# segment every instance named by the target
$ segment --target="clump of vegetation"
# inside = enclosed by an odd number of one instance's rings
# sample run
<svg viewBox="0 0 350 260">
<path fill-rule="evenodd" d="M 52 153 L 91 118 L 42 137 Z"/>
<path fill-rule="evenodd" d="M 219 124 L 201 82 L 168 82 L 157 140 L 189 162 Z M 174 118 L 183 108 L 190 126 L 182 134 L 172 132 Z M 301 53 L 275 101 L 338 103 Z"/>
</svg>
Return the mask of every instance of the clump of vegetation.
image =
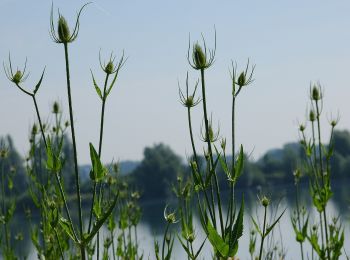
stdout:
<svg viewBox="0 0 350 260">
<path fill-rule="evenodd" d="M 107 186 L 103 183 L 109 178 L 109 169 L 102 164 L 101 159 L 103 136 L 104 117 L 107 98 L 116 82 L 120 70 L 125 62 L 124 55 L 116 62 L 112 53 L 107 63 L 103 63 L 100 56 L 100 65 L 105 74 L 105 80 L 102 90 L 98 85 L 92 73 L 93 86 L 102 102 L 98 151 L 96 151 L 94 145 L 90 143 L 90 154 L 92 167 L 90 174 L 93 192 L 88 227 L 84 229 L 78 160 L 73 109 L 73 98 L 71 92 L 71 80 L 69 56 L 69 47 L 78 37 L 80 24 L 79 19 L 86 3 L 78 12 L 74 28 L 72 32 L 64 16 L 58 13 L 58 21 L 55 25 L 52 7 L 50 20 L 51 36 L 54 42 L 64 45 L 65 73 L 67 88 L 69 119 L 68 123 L 62 124 L 61 110 L 58 103 L 54 103 L 52 111 L 55 117 L 55 123 L 51 132 L 42 121 L 37 103 L 36 95 L 43 81 L 45 70 L 44 69 L 38 82 L 32 92 L 27 90 L 22 85 L 28 77 L 26 73 L 26 62 L 23 70 L 18 69 L 14 72 L 10 55 L 8 64 L 5 68 L 6 75 L 21 91 L 33 99 L 39 127 L 33 126 L 30 139 L 31 147 L 27 162 L 27 169 L 30 180 L 30 193 L 34 203 L 40 211 L 40 227 L 33 227 L 31 231 L 31 237 L 39 255 L 49 259 L 64 258 L 70 245 L 76 248 L 76 255 L 82 259 L 91 258 L 95 251 L 99 259 L 100 245 L 99 230 L 110 218 L 118 201 L 119 190 L 111 185 Z M 73 220 L 72 213 L 67 199 L 62 172 L 65 161 L 63 157 L 62 150 L 64 144 L 66 131 L 70 130 L 73 150 L 73 167 L 75 182 L 76 207 L 78 211 L 77 222 Z M 91 251 L 91 244 L 96 235 L 97 249 Z M 66 243 L 68 236 L 72 243 Z M 42 137 L 36 137 L 39 131 Z M 134 221 L 133 225 L 138 224 Z"/>
<path fill-rule="evenodd" d="M 294 173 L 296 192 L 296 204 L 297 208 L 292 217 L 292 224 L 296 234 L 296 240 L 300 244 L 301 258 L 305 258 L 303 245 L 305 241 L 309 242 L 312 248 L 312 258 L 317 255 L 318 259 L 338 259 L 342 253 L 344 242 L 344 230 L 338 217 L 331 218 L 327 213 L 327 206 L 333 194 L 331 187 L 331 172 L 332 174 L 331 162 L 334 151 L 334 145 L 333 141 L 334 135 L 334 130 L 340 118 L 332 118 L 329 123 L 331 128 L 328 146 L 323 144 L 321 132 L 321 117 L 323 105 L 323 92 L 320 84 L 313 84 L 310 88 L 310 97 L 311 107 L 309 111 L 308 120 L 311 125 L 308 136 L 306 127 L 303 123 L 299 127 L 301 138 L 301 143 L 305 153 L 306 160 L 305 167 L 296 169 Z M 299 183 L 302 172 L 307 176 L 309 184 L 309 191 L 313 205 L 318 215 L 318 221 L 311 221 L 310 216 L 300 204 L 299 193 Z"/>
</svg>

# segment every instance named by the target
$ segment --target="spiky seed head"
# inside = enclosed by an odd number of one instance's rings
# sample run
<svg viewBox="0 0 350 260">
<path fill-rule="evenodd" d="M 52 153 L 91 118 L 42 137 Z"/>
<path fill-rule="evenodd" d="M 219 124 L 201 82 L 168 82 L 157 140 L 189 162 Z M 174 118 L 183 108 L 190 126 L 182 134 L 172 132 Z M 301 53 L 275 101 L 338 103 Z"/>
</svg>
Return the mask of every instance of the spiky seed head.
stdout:
<svg viewBox="0 0 350 260">
<path fill-rule="evenodd" d="M 114 71 L 114 65 L 112 61 L 109 61 L 105 67 L 105 72 L 108 74 L 112 74 Z"/>
<path fill-rule="evenodd" d="M 261 205 L 266 208 L 269 204 L 270 202 L 270 200 L 265 196 L 263 196 L 261 200 Z"/>
<path fill-rule="evenodd" d="M 313 86 L 311 96 L 312 96 L 312 100 L 315 100 L 316 101 L 321 99 L 321 95 L 319 87 L 315 86 Z"/>
<path fill-rule="evenodd" d="M 301 124 L 299 126 L 299 131 L 302 132 L 305 130 L 305 125 Z"/>
<path fill-rule="evenodd" d="M 58 28 L 57 33 L 58 31 L 58 36 L 59 40 L 63 43 L 67 43 L 69 42 L 71 37 L 69 27 L 66 20 L 63 16 L 60 16 L 58 22 Z"/>
<path fill-rule="evenodd" d="M 195 239 L 195 234 L 193 233 L 191 233 L 187 235 L 187 238 L 188 242 L 192 243 Z"/>
<path fill-rule="evenodd" d="M 60 109 L 59 106 L 58 102 L 55 101 L 53 105 L 53 110 L 52 111 L 54 114 L 58 114 Z"/>
<path fill-rule="evenodd" d="M 237 81 L 237 85 L 240 87 L 242 87 L 246 85 L 246 76 L 244 72 L 242 72 L 239 76 Z"/>
<path fill-rule="evenodd" d="M 185 106 L 188 108 L 190 108 L 194 106 L 194 98 L 191 94 L 189 97 L 188 95 L 188 99 L 187 97 L 185 101 Z"/>
<path fill-rule="evenodd" d="M 21 81 L 23 77 L 23 73 L 19 70 L 17 70 L 15 74 L 13 76 L 12 80 L 15 84 L 19 84 Z"/>
<path fill-rule="evenodd" d="M 332 120 L 330 123 L 332 127 L 335 127 L 337 125 L 338 121 L 336 120 Z"/>
<path fill-rule="evenodd" d="M 170 213 L 166 216 L 166 221 L 171 224 L 175 223 L 176 221 L 176 217 L 174 212 Z"/>
<path fill-rule="evenodd" d="M 193 52 L 194 64 L 197 69 L 204 69 L 206 66 L 206 56 L 203 51 L 201 46 L 197 43 L 196 43 L 193 48 Z"/>
<path fill-rule="evenodd" d="M 316 115 L 314 111 L 315 110 L 310 110 L 309 115 L 309 119 L 312 123 L 313 122 L 316 120 Z"/>
</svg>

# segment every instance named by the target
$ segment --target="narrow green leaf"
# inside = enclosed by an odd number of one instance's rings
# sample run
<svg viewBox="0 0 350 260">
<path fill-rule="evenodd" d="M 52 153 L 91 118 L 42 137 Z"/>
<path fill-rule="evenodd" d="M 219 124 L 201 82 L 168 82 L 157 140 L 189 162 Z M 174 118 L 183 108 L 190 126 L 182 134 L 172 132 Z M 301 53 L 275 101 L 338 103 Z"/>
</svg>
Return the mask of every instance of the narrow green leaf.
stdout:
<svg viewBox="0 0 350 260">
<path fill-rule="evenodd" d="M 251 215 L 251 219 L 254 225 L 256 230 L 260 235 L 261 236 L 262 236 L 262 232 L 259 227 L 257 223 Z"/>
<path fill-rule="evenodd" d="M 117 202 L 119 196 L 119 192 L 115 197 L 114 201 L 112 203 L 109 207 L 107 211 L 103 214 L 101 218 L 95 222 L 91 231 L 83 240 L 83 244 L 87 245 L 96 234 L 109 216 L 110 216 Z"/>
<path fill-rule="evenodd" d="M 279 221 L 285 212 L 286 210 L 285 208 L 284 210 L 281 214 L 275 221 L 271 226 L 266 229 L 265 237 L 272 231 L 274 227 Z"/>
<path fill-rule="evenodd" d="M 244 154 L 243 147 L 242 144 L 240 147 L 240 151 L 237 159 L 235 165 L 235 171 L 234 182 L 236 182 L 238 178 L 239 178 L 242 173 L 243 168 L 244 164 Z"/>
<path fill-rule="evenodd" d="M 178 234 L 176 234 L 179 241 L 181 245 L 186 252 L 188 256 L 190 256 L 191 259 L 193 259 L 193 257 L 189 249 L 184 243 L 181 239 Z"/>
<path fill-rule="evenodd" d="M 101 90 L 97 84 L 96 82 L 93 74 L 91 70 L 91 74 L 92 76 L 93 82 L 96 92 L 102 101 L 103 98 L 102 95 Z"/>
<path fill-rule="evenodd" d="M 38 91 L 43 79 L 45 73 L 46 67 L 45 67 L 42 73 L 41 77 L 39 81 L 35 87 L 34 92 L 33 90 L 34 95 L 35 95 L 37 91 Z"/>
<path fill-rule="evenodd" d="M 62 217 L 60 217 L 59 222 L 60 225 L 67 235 L 76 243 L 79 242 L 75 240 L 73 233 L 73 231 L 71 223 L 66 219 Z"/>
</svg>

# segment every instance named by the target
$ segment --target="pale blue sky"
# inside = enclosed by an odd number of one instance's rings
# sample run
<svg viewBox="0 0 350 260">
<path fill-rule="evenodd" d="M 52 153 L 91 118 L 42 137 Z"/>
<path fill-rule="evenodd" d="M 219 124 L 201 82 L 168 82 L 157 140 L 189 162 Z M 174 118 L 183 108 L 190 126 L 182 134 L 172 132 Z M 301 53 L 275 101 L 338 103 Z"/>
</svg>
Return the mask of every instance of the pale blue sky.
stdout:
<svg viewBox="0 0 350 260">
<path fill-rule="evenodd" d="M 237 142 L 243 144 L 247 151 L 253 151 L 253 157 L 257 158 L 270 148 L 280 147 L 283 143 L 298 140 L 297 120 L 303 121 L 306 112 L 308 87 L 311 81 L 320 81 L 325 90 L 324 114 L 341 112 L 341 119 L 338 129 L 350 128 L 349 104 L 350 32 L 350 1 L 190 1 L 186 0 L 168 1 L 97 1 L 86 8 L 81 18 L 81 29 L 77 41 L 70 45 L 72 82 L 75 118 L 77 129 L 80 163 L 89 162 L 88 142 L 98 143 L 100 103 L 93 88 L 89 69 L 93 70 L 99 83 L 104 80 L 98 64 L 98 54 L 100 47 L 105 58 L 112 50 L 119 56 L 123 49 L 129 58 L 107 103 L 103 161 L 134 159 L 141 159 L 143 148 L 158 142 L 165 142 L 183 157 L 191 152 L 187 124 L 186 112 L 179 102 L 178 97 L 177 81 L 184 82 L 187 70 L 193 83 L 199 75 L 189 67 L 186 58 L 189 32 L 193 41 L 200 38 L 201 31 L 205 36 L 210 47 L 213 43 L 215 25 L 217 32 L 217 52 L 215 65 L 207 72 L 208 109 L 213 113 L 214 122 L 220 121 L 221 135 L 229 137 L 230 129 L 231 86 L 228 67 L 233 59 L 242 69 L 248 57 L 256 65 L 255 82 L 241 93 L 238 100 L 237 133 Z M 53 43 L 49 36 L 49 20 L 51 1 L 43 0 L 28 1 L 10 0 L 0 0 L 0 28 L 1 42 L 0 55 L 1 61 L 6 60 L 10 50 L 14 64 L 22 65 L 26 56 L 31 74 L 24 86 L 31 86 L 39 79 L 42 68 L 47 65 L 47 72 L 38 96 L 39 105 L 44 117 L 48 117 L 52 102 L 57 99 L 66 105 L 66 91 L 63 54 L 63 46 Z M 31 100 L 18 91 L 0 71 L 0 116 L 2 120 L 0 135 L 11 134 L 19 151 L 23 154 L 27 151 L 29 126 L 36 120 Z M 72 26 L 76 12 L 86 1 L 61 0 L 53 2 Z M 195 109 L 196 123 L 195 133 L 199 147 L 203 145 L 199 139 L 199 127 L 201 119 L 201 108 Z M 67 117 L 67 107 L 64 111 Z"/>
</svg>

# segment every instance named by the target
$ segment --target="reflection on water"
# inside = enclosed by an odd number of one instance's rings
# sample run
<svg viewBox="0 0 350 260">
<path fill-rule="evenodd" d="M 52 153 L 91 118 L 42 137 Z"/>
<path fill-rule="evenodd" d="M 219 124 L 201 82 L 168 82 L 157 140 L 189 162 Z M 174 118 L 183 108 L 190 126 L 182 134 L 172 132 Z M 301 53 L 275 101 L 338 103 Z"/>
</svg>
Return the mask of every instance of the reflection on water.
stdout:
<svg viewBox="0 0 350 260">
<path fill-rule="evenodd" d="M 290 221 L 290 217 L 295 207 L 295 193 L 294 186 L 280 186 L 268 191 L 263 191 L 272 198 L 272 204 L 282 200 L 277 211 L 282 212 L 285 208 L 287 209 L 279 225 L 274 234 L 275 243 L 286 250 L 286 259 L 300 259 L 299 245 L 295 240 L 295 236 Z M 176 206 L 175 201 L 159 201 L 146 202 L 142 204 L 143 212 L 142 220 L 138 227 L 139 243 L 141 250 L 144 254 L 144 259 L 154 259 L 153 248 L 154 239 L 161 241 L 165 224 L 163 217 L 163 211 L 166 204 Z M 341 220 L 345 227 L 345 245 L 350 243 L 350 231 L 349 226 L 350 212 L 349 208 L 350 202 L 350 190 L 347 184 L 348 180 L 344 182 L 335 182 L 332 184 L 334 195 L 327 208 L 327 214 L 331 217 L 340 215 Z M 262 208 L 257 207 L 257 195 L 261 192 L 257 189 L 252 189 L 248 190 L 236 190 L 236 200 L 239 206 L 242 195 L 244 194 L 245 202 L 245 219 L 244 234 L 240 241 L 238 256 L 242 259 L 249 259 L 249 246 L 250 216 L 257 216 L 261 218 L 263 213 Z M 12 234 L 16 234 L 21 231 L 24 236 L 24 240 L 20 242 L 11 241 L 15 246 L 17 254 L 22 257 L 26 256 L 30 259 L 37 258 L 35 250 L 30 239 L 30 225 L 19 207 L 11 224 Z M 301 190 L 301 203 L 306 206 L 312 216 L 316 213 L 311 207 L 311 202 L 308 192 L 308 186 L 304 185 Z M 196 214 L 194 214 L 197 239 L 194 248 L 198 248 L 203 240 L 205 239 L 205 235 L 201 232 L 200 223 Z M 179 243 L 175 242 L 174 247 L 174 259 L 186 259 L 184 251 Z M 207 242 L 202 255 L 203 259 L 211 259 L 211 251 L 209 242 Z M 32 217 L 33 221 L 39 218 L 33 212 Z M 103 229 L 101 236 L 103 237 L 107 229 Z M 305 250 L 310 251 L 310 247 Z M 319 220 L 316 218 L 309 218 L 314 219 Z"/>
</svg>

